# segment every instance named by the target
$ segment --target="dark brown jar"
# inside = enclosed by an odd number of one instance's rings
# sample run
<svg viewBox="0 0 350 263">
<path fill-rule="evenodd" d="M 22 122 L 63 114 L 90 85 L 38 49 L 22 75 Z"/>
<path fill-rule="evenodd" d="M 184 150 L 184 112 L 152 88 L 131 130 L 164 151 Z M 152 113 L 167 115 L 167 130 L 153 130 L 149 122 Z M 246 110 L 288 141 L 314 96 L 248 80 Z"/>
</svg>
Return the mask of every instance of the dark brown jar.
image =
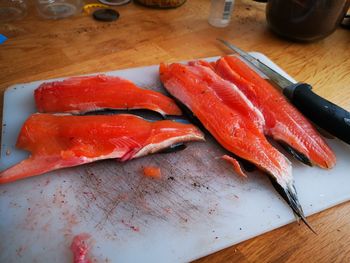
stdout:
<svg viewBox="0 0 350 263">
<path fill-rule="evenodd" d="M 324 38 L 332 33 L 340 23 L 344 17 L 350 5 L 350 0 L 267 0 L 266 16 L 269 27 L 275 32 L 280 35 L 287 38 L 299 41 L 312 41 Z"/>
<path fill-rule="evenodd" d="M 186 0 L 136 0 L 134 1 L 145 6 L 155 8 L 175 8 L 180 6 L 186 2 Z"/>
</svg>

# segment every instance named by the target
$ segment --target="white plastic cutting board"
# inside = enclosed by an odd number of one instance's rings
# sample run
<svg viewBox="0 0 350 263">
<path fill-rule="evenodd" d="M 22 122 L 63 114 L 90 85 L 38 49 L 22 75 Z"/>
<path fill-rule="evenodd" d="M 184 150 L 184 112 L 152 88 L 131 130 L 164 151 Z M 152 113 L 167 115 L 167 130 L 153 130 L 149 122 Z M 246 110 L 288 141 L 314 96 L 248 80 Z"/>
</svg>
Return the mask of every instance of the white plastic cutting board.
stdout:
<svg viewBox="0 0 350 263">
<path fill-rule="evenodd" d="M 265 177 L 256 172 L 249 174 L 248 179 L 241 179 L 234 173 L 229 164 L 218 158 L 223 155 L 214 142 L 209 139 L 206 143 L 190 143 L 183 152 L 168 154 L 158 154 L 125 163 L 119 163 L 114 160 L 108 160 L 73 168 L 64 169 L 40 176 L 0 186 L 0 262 L 72 262 L 72 257 L 69 247 L 75 234 L 88 233 L 93 237 L 93 246 L 90 257 L 98 262 L 184 262 L 198 258 L 294 221 L 294 217 L 290 209 L 279 197 Z M 336 140 L 327 140 L 337 155 L 337 166 L 330 171 L 308 167 L 293 161 L 293 171 L 299 198 L 307 216 L 350 199 L 350 161 L 350 147 Z M 33 91 L 42 81 L 12 86 L 5 93 L 4 104 L 0 171 L 25 158 L 26 153 L 15 148 L 15 142 L 22 124 L 29 115 L 35 112 L 33 97 Z M 120 76 L 133 81 L 142 87 L 162 90 L 158 78 L 158 66 L 152 66 L 108 72 L 108 75 Z M 141 165 L 155 165 L 161 167 L 162 179 L 147 178 L 141 174 Z M 254 53 L 255 56 L 278 71 L 283 72 L 262 54 Z"/>
</svg>

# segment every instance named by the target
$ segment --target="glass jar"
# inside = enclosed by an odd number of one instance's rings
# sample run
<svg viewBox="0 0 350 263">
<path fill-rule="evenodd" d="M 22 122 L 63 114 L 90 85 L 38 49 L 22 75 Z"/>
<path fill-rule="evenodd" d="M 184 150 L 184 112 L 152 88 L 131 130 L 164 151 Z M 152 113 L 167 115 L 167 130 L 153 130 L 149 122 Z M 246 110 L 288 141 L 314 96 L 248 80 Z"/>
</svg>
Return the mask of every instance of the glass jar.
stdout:
<svg viewBox="0 0 350 263">
<path fill-rule="evenodd" d="M 42 17 L 49 19 L 58 19 L 68 17 L 73 15 L 82 10 L 83 4 L 82 0 L 36 0 L 36 4 L 38 12 Z"/>
<path fill-rule="evenodd" d="M 27 11 L 27 4 L 25 0 L 0 0 L 0 22 L 7 22 L 15 20 L 18 20 L 22 18 L 26 15 Z"/>
</svg>

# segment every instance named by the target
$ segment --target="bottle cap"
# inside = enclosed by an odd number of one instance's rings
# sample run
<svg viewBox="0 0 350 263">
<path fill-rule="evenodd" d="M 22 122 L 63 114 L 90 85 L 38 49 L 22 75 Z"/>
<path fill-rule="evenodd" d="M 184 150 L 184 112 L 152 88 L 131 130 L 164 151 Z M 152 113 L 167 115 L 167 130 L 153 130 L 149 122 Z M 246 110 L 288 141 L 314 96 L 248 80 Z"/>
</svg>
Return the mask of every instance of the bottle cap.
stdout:
<svg viewBox="0 0 350 263">
<path fill-rule="evenodd" d="M 102 21 L 110 22 L 118 19 L 120 15 L 119 14 L 116 10 L 110 9 L 100 9 L 93 12 L 93 18 L 97 20 Z"/>
</svg>

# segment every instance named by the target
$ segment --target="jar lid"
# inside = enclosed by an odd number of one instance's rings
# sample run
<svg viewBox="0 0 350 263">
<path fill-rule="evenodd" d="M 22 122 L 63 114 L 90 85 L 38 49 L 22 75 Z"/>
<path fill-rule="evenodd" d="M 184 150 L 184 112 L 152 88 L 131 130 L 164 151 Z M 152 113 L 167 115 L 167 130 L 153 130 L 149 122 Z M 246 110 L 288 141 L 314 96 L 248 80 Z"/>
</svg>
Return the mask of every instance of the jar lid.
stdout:
<svg viewBox="0 0 350 263">
<path fill-rule="evenodd" d="M 102 3 L 108 5 L 121 5 L 129 3 L 132 0 L 98 0 Z"/>
<path fill-rule="evenodd" d="M 100 9 L 93 12 L 93 18 L 97 20 L 102 21 L 109 22 L 117 20 L 119 18 L 119 14 L 116 10 L 110 9 Z"/>
</svg>

